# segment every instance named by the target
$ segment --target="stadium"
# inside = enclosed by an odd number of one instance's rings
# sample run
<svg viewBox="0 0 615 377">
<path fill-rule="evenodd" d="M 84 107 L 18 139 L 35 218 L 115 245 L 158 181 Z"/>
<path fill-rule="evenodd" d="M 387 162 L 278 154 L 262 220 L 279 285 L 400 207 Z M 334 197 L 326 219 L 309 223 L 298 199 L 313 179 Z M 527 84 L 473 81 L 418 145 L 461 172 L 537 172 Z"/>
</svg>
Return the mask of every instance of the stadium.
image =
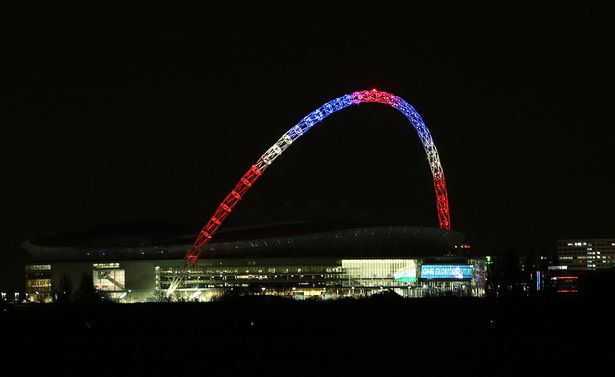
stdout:
<svg viewBox="0 0 615 377">
<path fill-rule="evenodd" d="M 283 134 L 243 175 L 200 231 L 195 227 L 157 226 L 131 228 L 125 226 L 96 230 L 90 233 L 38 239 L 23 243 L 33 262 L 26 266 L 26 289 L 31 301 L 53 301 L 78 289 L 75 282 L 80 281 L 80 287 L 92 285 L 111 299 L 122 302 L 139 302 L 165 299 L 199 301 L 208 301 L 229 295 L 277 295 L 303 299 L 324 299 L 369 296 L 382 291 L 392 291 L 404 297 L 420 297 L 436 295 L 484 296 L 485 278 L 484 261 L 461 254 L 464 236 L 451 230 L 448 196 L 443 169 L 431 134 L 420 116 L 410 104 L 394 94 L 373 90 L 353 92 L 331 100 L 309 114 Z M 417 132 L 426 154 L 433 180 L 439 228 L 330 223 L 285 223 L 226 229 L 214 238 L 221 225 L 253 185 L 282 153 L 313 127 L 335 112 L 363 103 L 379 103 L 393 107 L 405 115 Z"/>
<path fill-rule="evenodd" d="M 304 299 L 333 299 L 345 297 L 363 297 L 386 291 L 392 291 L 404 297 L 420 297 L 446 295 L 481 297 L 485 292 L 485 258 L 467 256 L 462 234 L 437 228 L 404 226 L 373 226 L 353 224 L 296 222 L 229 228 L 219 232 L 215 240 L 207 245 L 200 260 L 190 268 L 180 286 L 169 299 L 187 301 L 210 301 L 229 295 L 273 295 Z M 164 300 L 166 290 L 175 276 L 180 273 L 184 256 L 198 232 L 197 226 L 160 224 L 105 226 L 86 232 L 34 239 L 24 242 L 23 246 L 31 258 L 26 267 L 26 289 L 29 300 L 35 302 L 49 302 L 78 291 L 85 280 L 111 300 L 128 303 Z"/>
</svg>

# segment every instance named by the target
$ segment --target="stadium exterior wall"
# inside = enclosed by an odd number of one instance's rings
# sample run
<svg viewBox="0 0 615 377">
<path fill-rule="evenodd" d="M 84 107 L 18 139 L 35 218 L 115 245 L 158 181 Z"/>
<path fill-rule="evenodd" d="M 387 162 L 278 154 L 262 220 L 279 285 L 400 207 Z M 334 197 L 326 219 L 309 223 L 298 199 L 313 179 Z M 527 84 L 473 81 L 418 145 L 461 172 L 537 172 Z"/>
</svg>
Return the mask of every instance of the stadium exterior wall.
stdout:
<svg viewBox="0 0 615 377">
<path fill-rule="evenodd" d="M 302 299 L 327 299 L 368 296 L 389 290 L 405 297 L 452 295 L 480 297 L 485 293 L 485 262 L 483 258 L 472 258 L 454 253 L 455 247 L 464 237 L 458 233 L 423 227 L 371 227 L 349 228 L 291 224 L 283 227 L 243 229 L 221 233 L 220 241 L 211 244 L 203 259 L 190 269 L 182 284 L 170 300 L 209 301 L 227 296 L 248 295 L 276 295 Z M 181 256 L 188 245 L 181 241 L 187 237 L 177 237 L 169 242 L 158 242 L 162 237 L 111 237 L 86 235 L 77 237 L 60 237 L 26 241 L 23 246 L 32 258 L 26 267 L 26 291 L 30 301 L 47 302 L 78 297 L 79 292 L 92 285 L 107 298 L 119 302 L 166 301 L 164 293 L 182 266 Z"/>
<path fill-rule="evenodd" d="M 346 297 L 363 297 L 390 290 L 404 297 L 420 297 L 446 295 L 481 297 L 485 294 L 485 263 L 483 258 L 468 259 L 445 257 L 413 259 L 345 259 L 323 258 L 231 259 L 204 259 L 191 269 L 186 279 L 171 299 L 186 301 L 210 301 L 229 295 L 274 295 L 290 297 L 297 299 L 332 299 Z M 83 288 L 83 284 L 91 284 L 108 298 L 114 301 L 127 303 L 134 302 L 165 301 L 164 294 L 174 275 L 180 270 L 182 260 L 127 261 L 95 263 L 81 262 L 61 262 L 49 264 L 34 264 L 26 266 L 27 280 L 27 293 L 30 301 L 47 302 L 58 300 L 63 290 L 73 293 L 73 298 Z M 421 269 L 439 266 L 449 270 L 468 268 L 472 276 L 455 276 L 451 274 L 436 278 L 423 276 Z"/>
</svg>

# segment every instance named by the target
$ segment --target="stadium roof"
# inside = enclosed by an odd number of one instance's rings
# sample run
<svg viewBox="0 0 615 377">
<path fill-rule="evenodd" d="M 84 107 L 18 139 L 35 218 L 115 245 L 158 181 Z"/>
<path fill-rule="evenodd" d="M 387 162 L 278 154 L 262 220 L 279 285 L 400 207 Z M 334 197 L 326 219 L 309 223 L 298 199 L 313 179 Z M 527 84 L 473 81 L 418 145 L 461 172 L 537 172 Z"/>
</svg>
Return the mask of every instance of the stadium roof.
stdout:
<svg viewBox="0 0 615 377">
<path fill-rule="evenodd" d="M 242 258 L 317 257 L 370 258 L 414 257 L 442 255 L 464 240 L 463 234 L 431 227 L 399 226 L 375 226 L 356 224 L 326 223 L 301 223 L 297 222 L 244 227 L 228 228 L 218 233 L 207 247 L 201 258 Z M 32 257 L 34 261 L 130 260 L 149 259 L 181 259 L 196 237 L 200 226 L 159 224 L 139 224 L 130 226 L 122 225 L 104 227 L 81 233 L 40 238 L 24 242 L 23 247 Z"/>
</svg>

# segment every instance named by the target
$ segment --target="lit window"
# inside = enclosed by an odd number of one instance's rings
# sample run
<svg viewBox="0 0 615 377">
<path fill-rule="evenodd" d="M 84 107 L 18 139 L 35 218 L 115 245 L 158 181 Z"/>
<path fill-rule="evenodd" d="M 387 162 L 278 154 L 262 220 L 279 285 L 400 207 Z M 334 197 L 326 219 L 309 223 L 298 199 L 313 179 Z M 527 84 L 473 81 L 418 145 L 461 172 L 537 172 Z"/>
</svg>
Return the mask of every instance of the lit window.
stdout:
<svg viewBox="0 0 615 377">
<path fill-rule="evenodd" d="M 51 279 L 28 279 L 26 282 L 26 287 L 31 289 L 38 288 L 46 288 L 50 289 L 51 287 Z"/>
<path fill-rule="evenodd" d="M 116 262 L 117 263 L 95 263 L 93 264 L 93 268 L 98 269 L 108 269 L 119 268 L 120 266 L 120 264 Z"/>
<path fill-rule="evenodd" d="M 51 265 L 29 265 L 31 266 L 26 266 L 26 268 L 27 270 L 36 271 L 51 270 Z"/>
</svg>

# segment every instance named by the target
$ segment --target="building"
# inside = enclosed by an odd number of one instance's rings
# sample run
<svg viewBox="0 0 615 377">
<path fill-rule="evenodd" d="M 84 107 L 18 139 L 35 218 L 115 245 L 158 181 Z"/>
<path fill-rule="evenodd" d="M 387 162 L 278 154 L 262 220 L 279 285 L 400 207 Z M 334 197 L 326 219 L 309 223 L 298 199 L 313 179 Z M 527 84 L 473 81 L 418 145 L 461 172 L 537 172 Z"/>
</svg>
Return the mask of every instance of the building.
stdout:
<svg viewBox="0 0 615 377">
<path fill-rule="evenodd" d="M 405 297 L 449 295 L 481 297 L 485 294 L 485 258 L 470 257 L 467 252 L 455 254 L 464 238 L 461 234 L 436 228 L 399 226 L 366 226 L 331 224 L 293 223 L 229 229 L 219 232 L 215 240 L 208 244 L 198 263 L 189 270 L 181 285 L 174 293 L 173 299 L 209 301 L 228 294 L 262 294 L 292 297 L 299 300 L 312 298 L 325 299 L 366 296 L 389 290 Z M 106 228 L 80 234 L 42 238 L 26 241 L 23 246 L 32 259 L 26 266 L 26 291 L 31 301 L 52 301 L 79 289 L 79 284 L 92 282 L 96 289 L 118 302 L 142 302 L 162 300 L 173 278 L 179 273 L 183 257 L 198 231 L 198 227 L 148 226 Z"/>
<path fill-rule="evenodd" d="M 558 240 L 557 250 L 560 265 L 567 266 L 567 270 L 577 271 L 606 269 L 615 267 L 615 239 L 575 239 L 571 240 Z"/>
</svg>

